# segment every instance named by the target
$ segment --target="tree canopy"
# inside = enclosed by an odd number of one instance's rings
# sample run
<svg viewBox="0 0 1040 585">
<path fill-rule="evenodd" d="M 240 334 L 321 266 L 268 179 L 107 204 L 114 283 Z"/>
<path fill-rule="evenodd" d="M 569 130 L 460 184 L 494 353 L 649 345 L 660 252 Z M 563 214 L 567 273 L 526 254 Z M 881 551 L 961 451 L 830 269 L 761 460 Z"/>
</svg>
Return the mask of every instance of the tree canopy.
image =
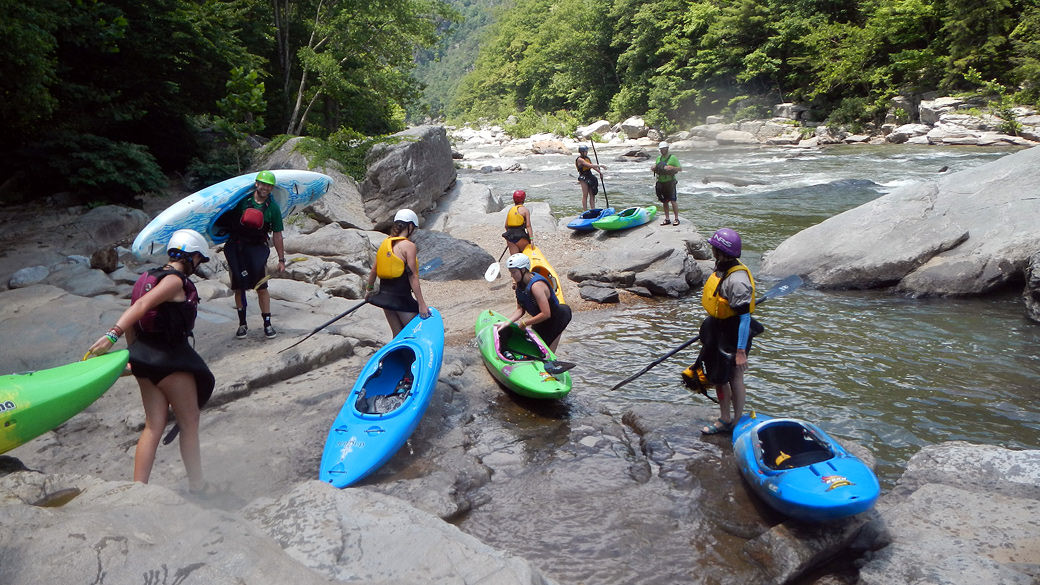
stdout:
<svg viewBox="0 0 1040 585">
<path fill-rule="evenodd" d="M 0 49 L 0 118 L 9 135 L 0 152 L 0 197 L 7 198 L 65 190 L 100 199 L 129 201 L 137 193 L 163 187 L 168 173 L 190 172 L 217 177 L 242 168 L 245 136 L 288 133 L 324 137 L 339 131 L 378 134 L 404 128 L 404 112 L 419 96 L 419 85 L 411 75 L 416 52 L 432 45 L 454 13 L 442 0 L 55 0 L 0 0 L 5 16 L 0 28 L 6 41 Z"/>
<path fill-rule="evenodd" d="M 599 116 L 616 119 L 640 113 L 662 128 L 715 113 L 735 113 L 741 108 L 758 108 L 781 101 L 799 101 L 825 113 L 856 101 L 865 117 L 896 94 L 972 91 L 980 79 L 1005 87 L 1021 102 L 1036 103 L 1040 96 L 1040 19 L 1040 0 L 685 0 L 519 0 L 492 25 L 473 70 L 465 76 L 447 112 L 458 121 L 535 109 L 542 112 L 567 111 L 584 120 Z"/>
</svg>

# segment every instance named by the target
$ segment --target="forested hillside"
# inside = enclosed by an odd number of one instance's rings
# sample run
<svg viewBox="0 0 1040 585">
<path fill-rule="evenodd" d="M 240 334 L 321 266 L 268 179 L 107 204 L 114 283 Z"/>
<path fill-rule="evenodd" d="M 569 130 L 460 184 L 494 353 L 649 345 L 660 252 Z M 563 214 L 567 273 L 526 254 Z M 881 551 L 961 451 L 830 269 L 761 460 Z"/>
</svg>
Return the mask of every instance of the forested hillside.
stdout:
<svg viewBox="0 0 1040 585">
<path fill-rule="evenodd" d="M 706 114 L 766 114 L 766 106 L 786 100 L 811 105 L 816 112 L 846 119 L 868 119 L 882 111 L 889 97 L 900 94 L 969 91 L 979 88 L 1019 103 L 1037 103 L 1040 93 L 1040 0 L 520 0 L 493 25 L 472 71 L 464 79 L 448 113 L 456 120 L 471 120 L 481 116 L 499 120 L 523 110 L 529 118 L 547 115 L 584 123 L 603 116 L 615 120 L 634 114 L 645 114 L 650 124 L 666 129 L 701 119 Z"/>
<path fill-rule="evenodd" d="M 65 190 L 98 199 L 129 200 L 133 195 L 165 185 L 169 174 L 187 172 L 203 181 L 238 174 L 253 149 L 246 136 L 309 135 L 328 139 L 328 145 L 347 144 L 362 136 L 403 129 L 405 108 L 418 99 L 419 86 L 411 75 L 416 51 L 434 45 L 451 9 L 439 0 L 97 0 L 71 2 L 60 0 L 0 0 L 3 10 L 0 51 L 0 118 L 7 137 L 0 149 L 0 200 L 7 201 Z"/>
<path fill-rule="evenodd" d="M 441 118 L 454 100 L 458 86 L 464 76 L 471 71 L 489 27 L 504 11 L 507 7 L 512 5 L 512 0 L 446 0 L 456 13 L 456 20 L 451 27 L 444 25 L 442 41 L 436 46 L 419 52 L 416 61 L 415 77 L 424 87 L 421 98 L 409 111 L 410 121 L 419 121 L 425 117 Z"/>
</svg>

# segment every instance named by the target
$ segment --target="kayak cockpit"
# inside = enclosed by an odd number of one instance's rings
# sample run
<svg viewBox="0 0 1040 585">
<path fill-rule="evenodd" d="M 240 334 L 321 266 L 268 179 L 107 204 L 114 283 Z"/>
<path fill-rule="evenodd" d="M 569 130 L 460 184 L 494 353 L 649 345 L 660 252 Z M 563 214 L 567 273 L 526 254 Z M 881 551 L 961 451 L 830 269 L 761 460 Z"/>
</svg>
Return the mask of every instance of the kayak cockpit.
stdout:
<svg viewBox="0 0 1040 585">
<path fill-rule="evenodd" d="M 835 455 L 828 443 L 811 428 L 802 424 L 798 420 L 771 420 L 755 430 L 762 461 L 769 469 L 782 470 L 803 467 L 832 459 Z"/>
<path fill-rule="evenodd" d="M 414 375 L 412 367 L 416 360 L 416 353 L 409 347 L 403 346 L 386 354 L 358 392 L 354 407 L 360 414 L 385 415 L 401 407 L 407 399 L 414 384 Z"/>
</svg>

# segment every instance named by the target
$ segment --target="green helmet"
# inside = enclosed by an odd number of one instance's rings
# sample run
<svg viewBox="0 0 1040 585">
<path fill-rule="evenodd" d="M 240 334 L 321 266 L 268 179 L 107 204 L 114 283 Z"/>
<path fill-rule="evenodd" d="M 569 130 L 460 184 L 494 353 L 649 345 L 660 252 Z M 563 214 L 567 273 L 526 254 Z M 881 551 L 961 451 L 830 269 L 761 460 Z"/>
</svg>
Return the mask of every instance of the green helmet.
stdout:
<svg viewBox="0 0 1040 585">
<path fill-rule="evenodd" d="M 269 170 L 259 171 L 255 181 L 259 182 L 274 185 L 276 184 L 276 180 L 275 176 L 273 172 Z"/>
</svg>

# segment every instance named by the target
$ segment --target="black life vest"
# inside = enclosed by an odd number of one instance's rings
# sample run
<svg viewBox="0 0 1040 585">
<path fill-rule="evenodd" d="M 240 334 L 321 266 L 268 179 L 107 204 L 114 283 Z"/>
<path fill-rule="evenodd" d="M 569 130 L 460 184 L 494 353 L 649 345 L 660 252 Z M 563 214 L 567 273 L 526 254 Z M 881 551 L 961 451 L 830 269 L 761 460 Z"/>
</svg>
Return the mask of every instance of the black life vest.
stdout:
<svg viewBox="0 0 1040 585">
<path fill-rule="evenodd" d="M 138 334 L 151 338 L 160 337 L 172 342 L 181 341 L 192 335 L 197 313 L 199 298 L 195 285 L 186 275 L 172 268 L 160 267 L 145 271 L 136 282 L 132 290 L 131 306 L 159 283 L 161 279 L 170 275 L 177 275 L 182 281 L 186 299 L 182 302 L 165 302 L 150 310 L 134 325 Z"/>
</svg>

